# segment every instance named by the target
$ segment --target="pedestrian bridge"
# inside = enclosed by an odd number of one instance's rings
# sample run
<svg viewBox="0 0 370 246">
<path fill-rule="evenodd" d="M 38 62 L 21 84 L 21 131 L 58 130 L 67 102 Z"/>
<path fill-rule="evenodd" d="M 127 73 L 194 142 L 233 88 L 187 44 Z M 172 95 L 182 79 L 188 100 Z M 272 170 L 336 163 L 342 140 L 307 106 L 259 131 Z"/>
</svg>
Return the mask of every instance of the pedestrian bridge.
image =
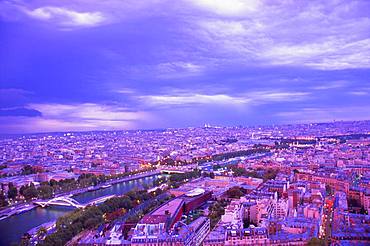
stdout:
<svg viewBox="0 0 370 246">
<path fill-rule="evenodd" d="M 87 206 L 102 203 L 111 198 L 115 197 L 115 195 L 109 195 L 101 197 L 100 197 L 93 200 L 85 204 L 82 204 L 77 201 L 74 199 L 68 196 L 56 197 L 51 199 L 47 201 L 39 201 L 33 202 L 36 204 L 44 208 L 45 207 L 53 205 L 61 206 L 65 206 L 79 208 L 83 208 Z"/>
<path fill-rule="evenodd" d="M 34 203 L 44 208 L 45 207 L 53 205 L 64 206 L 68 206 L 72 207 L 81 208 L 85 207 L 85 205 L 81 204 L 72 198 L 70 197 L 65 196 L 61 197 L 57 197 L 50 199 L 52 200 L 44 201 L 38 201 Z"/>
</svg>

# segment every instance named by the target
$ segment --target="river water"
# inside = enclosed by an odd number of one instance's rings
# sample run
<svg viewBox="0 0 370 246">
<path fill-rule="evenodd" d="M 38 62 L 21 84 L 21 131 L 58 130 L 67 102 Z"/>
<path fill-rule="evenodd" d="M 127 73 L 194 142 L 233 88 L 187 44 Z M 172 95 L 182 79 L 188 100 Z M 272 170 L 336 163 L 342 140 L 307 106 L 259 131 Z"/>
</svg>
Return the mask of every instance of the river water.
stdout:
<svg viewBox="0 0 370 246">
<path fill-rule="evenodd" d="M 18 243 L 23 234 L 29 230 L 37 226 L 50 221 L 55 220 L 59 217 L 69 212 L 74 210 L 74 208 L 60 207 L 52 207 L 42 208 L 38 207 L 36 208 L 21 214 L 15 215 L 0 221 L 0 246 L 6 246 Z M 160 175 L 147 177 L 115 184 L 107 188 L 80 194 L 73 197 L 76 200 L 81 203 L 85 203 L 96 198 L 107 195 L 114 195 L 112 194 L 121 195 L 135 188 L 142 188 L 143 185 L 151 185 L 155 179 L 157 179 Z"/>
</svg>

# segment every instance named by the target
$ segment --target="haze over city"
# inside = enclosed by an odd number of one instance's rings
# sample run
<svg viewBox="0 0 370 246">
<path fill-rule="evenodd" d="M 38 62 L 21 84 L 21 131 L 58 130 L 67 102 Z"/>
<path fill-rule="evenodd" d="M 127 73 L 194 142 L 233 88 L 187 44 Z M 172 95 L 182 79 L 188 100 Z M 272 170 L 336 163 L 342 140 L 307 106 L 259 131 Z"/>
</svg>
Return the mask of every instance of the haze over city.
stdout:
<svg viewBox="0 0 370 246">
<path fill-rule="evenodd" d="M 0 27 L 1 31 L 0 60 L 0 132 L 5 133 L 132 129 L 150 129 L 172 127 L 202 126 L 206 123 L 223 126 L 321 122 L 337 120 L 369 120 L 370 86 L 368 79 L 370 74 L 370 1 L 328 1 L 192 0 L 168 1 L 151 0 L 143 1 L 121 0 L 97 1 L 7 0 L 0 3 Z"/>
</svg>

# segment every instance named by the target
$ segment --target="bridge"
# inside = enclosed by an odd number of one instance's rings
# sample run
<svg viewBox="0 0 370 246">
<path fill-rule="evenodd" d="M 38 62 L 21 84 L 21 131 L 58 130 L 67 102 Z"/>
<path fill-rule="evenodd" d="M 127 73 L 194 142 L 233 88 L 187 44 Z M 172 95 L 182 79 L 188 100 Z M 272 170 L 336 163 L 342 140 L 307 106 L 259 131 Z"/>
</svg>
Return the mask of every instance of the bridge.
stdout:
<svg viewBox="0 0 370 246">
<path fill-rule="evenodd" d="M 192 165 L 178 166 L 174 166 L 164 165 L 157 168 L 157 169 L 160 173 L 171 174 L 181 174 L 192 171 L 197 168 L 197 164 L 190 164 Z"/>
<path fill-rule="evenodd" d="M 36 204 L 42 207 L 43 208 L 54 205 L 61 206 L 65 206 L 79 208 L 85 208 L 86 206 L 93 205 L 97 204 L 102 203 L 111 198 L 115 197 L 115 195 L 107 195 L 109 196 L 105 196 L 97 198 L 85 204 L 82 204 L 77 201 L 74 199 L 68 196 L 56 197 L 51 199 L 47 201 L 39 201 L 33 202 Z"/>
<path fill-rule="evenodd" d="M 81 204 L 72 198 L 71 198 L 67 196 L 62 196 L 64 197 L 56 197 L 51 199 L 47 201 L 39 201 L 33 202 L 38 205 L 39 205 L 44 208 L 45 207 L 52 205 L 65 206 L 67 206 L 79 208 L 84 208 L 85 206 Z"/>
<path fill-rule="evenodd" d="M 166 174 L 181 174 L 186 172 L 182 170 L 170 169 L 163 169 L 162 168 L 161 173 Z"/>
</svg>

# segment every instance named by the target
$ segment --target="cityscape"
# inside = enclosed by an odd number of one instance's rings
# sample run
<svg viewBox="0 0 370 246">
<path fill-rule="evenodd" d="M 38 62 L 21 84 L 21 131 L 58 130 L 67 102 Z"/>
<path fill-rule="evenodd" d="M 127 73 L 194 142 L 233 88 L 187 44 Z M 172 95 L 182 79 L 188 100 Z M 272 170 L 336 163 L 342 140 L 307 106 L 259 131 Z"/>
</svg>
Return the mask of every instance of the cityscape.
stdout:
<svg viewBox="0 0 370 246">
<path fill-rule="evenodd" d="M 0 246 L 285 246 L 369 246 L 370 240 L 370 0 L 103 0 L 0 0 Z"/>
<path fill-rule="evenodd" d="M 1 138 L 1 214 L 0 229 L 9 236 L 1 238 L 1 244 L 10 244 L 12 240 L 27 245 L 247 245 L 344 245 L 348 244 L 367 245 L 370 239 L 370 121 L 337 122 L 329 123 L 243 127 L 219 127 L 206 124 L 202 127 L 138 131 L 74 132 L 63 133 L 35 134 Z M 34 223 L 20 224 L 35 213 L 38 219 Z"/>
</svg>

